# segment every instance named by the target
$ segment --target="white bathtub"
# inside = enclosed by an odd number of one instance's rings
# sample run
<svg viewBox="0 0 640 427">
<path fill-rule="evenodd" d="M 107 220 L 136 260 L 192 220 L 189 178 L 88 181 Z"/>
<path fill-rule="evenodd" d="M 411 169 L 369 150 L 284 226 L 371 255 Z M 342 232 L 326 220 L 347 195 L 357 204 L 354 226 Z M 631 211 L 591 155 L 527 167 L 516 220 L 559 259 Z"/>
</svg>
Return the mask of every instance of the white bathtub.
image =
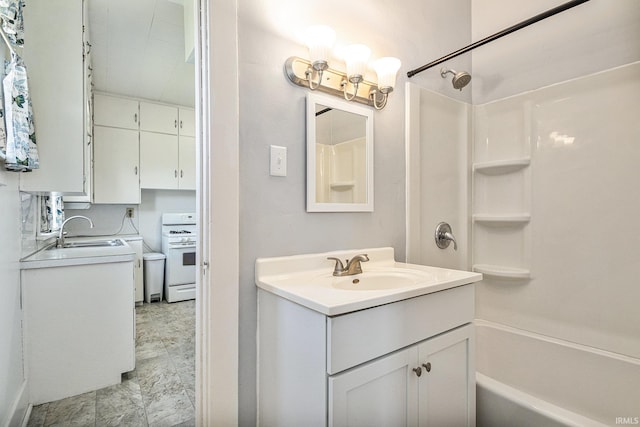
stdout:
<svg viewBox="0 0 640 427">
<path fill-rule="evenodd" d="M 640 360 L 576 344 L 481 320 L 476 320 L 477 388 L 477 427 L 542 426 L 574 426 L 578 427 L 628 425 L 640 425 Z"/>
</svg>

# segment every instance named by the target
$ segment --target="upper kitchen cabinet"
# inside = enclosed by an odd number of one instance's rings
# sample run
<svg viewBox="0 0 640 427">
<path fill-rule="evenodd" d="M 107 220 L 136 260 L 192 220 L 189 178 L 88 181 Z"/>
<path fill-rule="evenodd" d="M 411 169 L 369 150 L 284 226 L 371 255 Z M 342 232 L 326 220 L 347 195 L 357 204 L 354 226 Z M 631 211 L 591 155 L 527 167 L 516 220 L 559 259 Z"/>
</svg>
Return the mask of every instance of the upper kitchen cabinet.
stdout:
<svg viewBox="0 0 640 427">
<path fill-rule="evenodd" d="M 179 107 L 179 130 L 180 136 L 195 137 L 195 110 L 189 108 Z"/>
<path fill-rule="evenodd" d="M 96 125 L 135 130 L 136 132 L 139 128 L 139 101 L 125 98 L 111 96 L 103 94 L 95 94 L 95 107 L 94 124 Z"/>
<path fill-rule="evenodd" d="M 140 150 L 138 125 L 139 121 L 139 101 L 118 97 L 114 97 L 102 94 L 95 94 L 94 130 L 93 203 L 124 204 L 139 204 L 141 199 L 140 186 Z"/>
<path fill-rule="evenodd" d="M 174 135 L 178 135 L 178 107 L 145 102 L 140 101 L 140 115 L 141 119 L 140 124 L 140 130 L 144 131 L 169 134 Z"/>
<path fill-rule="evenodd" d="M 85 89 L 88 64 L 88 30 L 84 25 L 86 13 L 85 1 L 77 0 L 54 2 L 47 0 L 30 0 L 24 11 L 25 43 L 23 53 L 23 58 L 28 71 L 29 85 L 33 106 L 35 127 L 41 168 L 20 176 L 20 187 L 21 191 L 40 192 L 56 191 L 80 195 L 89 195 L 89 186 L 91 146 L 89 117 L 91 94 Z"/>
</svg>

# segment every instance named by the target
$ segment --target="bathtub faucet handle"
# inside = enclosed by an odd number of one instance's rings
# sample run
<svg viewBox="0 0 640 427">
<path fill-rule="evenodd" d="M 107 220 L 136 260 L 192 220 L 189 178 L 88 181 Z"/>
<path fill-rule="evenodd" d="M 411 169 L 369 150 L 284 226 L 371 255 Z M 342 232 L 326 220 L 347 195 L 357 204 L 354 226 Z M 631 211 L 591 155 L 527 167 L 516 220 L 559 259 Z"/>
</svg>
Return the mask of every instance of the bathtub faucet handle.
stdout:
<svg viewBox="0 0 640 427">
<path fill-rule="evenodd" d="M 457 243 L 452 231 L 451 227 L 448 223 L 444 222 L 440 222 L 437 226 L 434 234 L 436 245 L 441 249 L 446 249 L 452 241 L 454 245 L 454 250 L 457 250 Z"/>
</svg>

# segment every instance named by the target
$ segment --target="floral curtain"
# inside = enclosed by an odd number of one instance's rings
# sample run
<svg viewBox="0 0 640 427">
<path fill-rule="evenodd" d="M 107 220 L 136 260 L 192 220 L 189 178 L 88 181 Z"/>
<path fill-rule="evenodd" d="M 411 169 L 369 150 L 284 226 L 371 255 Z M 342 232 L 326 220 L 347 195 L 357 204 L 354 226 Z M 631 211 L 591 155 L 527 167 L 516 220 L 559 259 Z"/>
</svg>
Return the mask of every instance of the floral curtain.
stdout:
<svg viewBox="0 0 640 427">
<path fill-rule="evenodd" d="M 29 92 L 27 78 L 27 71 L 23 61 L 15 51 L 15 46 L 22 46 L 24 42 L 24 31 L 22 11 L 24 0 L 0 0 L 0 15 L 1 23 L 0 28 L 11 52 L 11 60 L 6 63 L 5 76 L 2 81 L 2 90 L 0 94 L 0 158 L 4 159 L 5 169 L 15 171 L 29 171 L 39 167 L 38 153 L 36 143 L 32 104 Z"/>
</svg>

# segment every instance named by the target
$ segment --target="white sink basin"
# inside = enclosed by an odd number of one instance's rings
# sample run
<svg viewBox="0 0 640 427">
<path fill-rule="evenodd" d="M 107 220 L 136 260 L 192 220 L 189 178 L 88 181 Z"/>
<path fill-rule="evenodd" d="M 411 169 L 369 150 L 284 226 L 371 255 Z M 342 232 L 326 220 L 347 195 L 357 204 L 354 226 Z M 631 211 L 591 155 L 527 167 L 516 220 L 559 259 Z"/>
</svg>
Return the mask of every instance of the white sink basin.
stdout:
<svg viewBox="0 0 640 427">
<path fill-rule="evenodd" d="M 365 271 L 361 274 L 349 276 L 336 277 L 331 274 L 327 274 L 310 281 L 310 285 L 329 286 L 336 289 L 352 291 L 370 291 L 400 289 L 414 286 L 419 283 L 426 284 L 433 281 L 433 276 L 425 272 L 419 272 L 398 268 L 391 268 L 384 270 Z"/>
<path fill-rule="evenodd" d="M 286 257 L 264 258 L 256 260 L 256 285 L 262 290 L 267 291 L 329 316 L 333 316 L 432 293 L 479 281 L 483 277 L 479 273 L 395 262 L 393 248 L 373 248 L 367 249 L 300 255 Z M 351 258 L 357 254 L 367 254 L 370 261 L 361 263 L 363 273 L 350 276 L 336 277 L 332 275 L 334 264 L 328 257 L 334 257 L 342 260 Z"/>
</svg>

